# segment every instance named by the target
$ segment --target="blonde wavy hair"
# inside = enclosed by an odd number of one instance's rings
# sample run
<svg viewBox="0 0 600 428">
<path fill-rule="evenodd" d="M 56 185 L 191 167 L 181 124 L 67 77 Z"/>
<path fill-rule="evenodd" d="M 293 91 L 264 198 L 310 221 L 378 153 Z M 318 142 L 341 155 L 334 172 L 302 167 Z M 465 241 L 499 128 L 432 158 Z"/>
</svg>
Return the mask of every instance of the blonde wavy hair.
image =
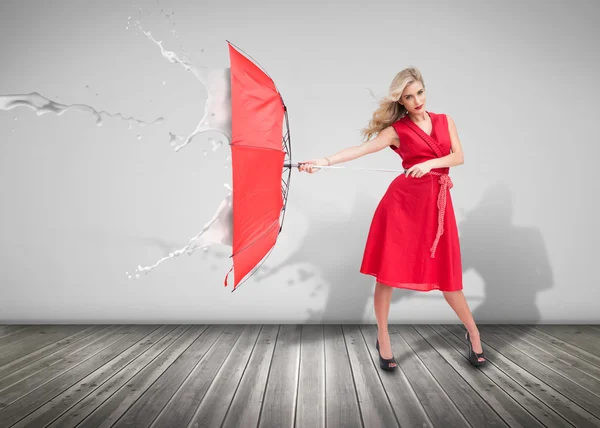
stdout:
<svg viewBox="0 0 600 428">
<path fill-rule="evenodd" d="M 367 126 L 361 130 L 361 134 L 364 138 L 364 142 L 368 141 L 373 135 L 377 134 L 384 129 L 407 114 L 406 108 L 399 103 L 404 89 L 409 85 L 417 81 L 421 82 L 425 88 L 425 85 L 421 73 L 418 68 L 412 66 L 402 70 L 396 74 L 389 87 L 388 94 L 379 102 L 379 106 L 373 114 L 372 118 Z"/>
</svg>

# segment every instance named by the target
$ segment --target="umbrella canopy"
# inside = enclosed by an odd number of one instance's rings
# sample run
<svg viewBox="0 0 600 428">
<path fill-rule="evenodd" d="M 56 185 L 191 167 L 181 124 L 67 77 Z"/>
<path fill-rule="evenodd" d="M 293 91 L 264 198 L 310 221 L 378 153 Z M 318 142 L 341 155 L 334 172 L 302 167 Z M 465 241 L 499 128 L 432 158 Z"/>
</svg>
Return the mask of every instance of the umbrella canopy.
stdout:
<svg viewBox="0 0 600 428">
<path fill-rule="evenodd" d="M 232 126 L 231 137 L 232 181 L 233 242 L 232 251 L 233 265 L 225 278 L 225 287 L 229 273 L 234 270 L 234 291 L 240 283 L 268 254 L 275 244 L 281 228 L 280 221 L 287 193 L 287 184 L 282 189 L 282 173 L 287 152 L 284 150 L 286 140 L 283 136 L 284 114 L 287 122 L 287 110 L 273 80 L 254 63 L 228 41 L 231 67 L 231 92 Z"/>
</svg>

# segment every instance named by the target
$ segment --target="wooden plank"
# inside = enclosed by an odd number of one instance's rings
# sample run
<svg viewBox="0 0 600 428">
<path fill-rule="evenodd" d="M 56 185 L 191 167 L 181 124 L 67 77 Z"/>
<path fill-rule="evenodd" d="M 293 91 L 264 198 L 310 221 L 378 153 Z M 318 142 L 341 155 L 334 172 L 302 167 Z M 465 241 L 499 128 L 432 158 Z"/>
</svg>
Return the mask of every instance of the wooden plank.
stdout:
<svg viewBox="0 0 600 428">
<path fill-rule="evenodd" d="M 195 342 L 180 355 L 177 359 L 142 395 L 120 418 L 114 425 L 114 428 L 130 426 L 141 427 L 149 426 L 176 392 L 196 366 L 204 357 L 226 328 L 226 325 L 211 325 Z"/>
<path fill-rule="evenodd" d="M 260 417 L 260 412 L 262 407 L 264 394 L 266 387 L 274 350 L 280 326 L 276 325 L 265 325 L 261 331 L 254 347 L 247 365 L 243 373 L 241 380 L 225 416 L 222 427 L 225 428 L 256 428 Z"/>
<path fill-rule="evenodd" d="M 557 358 L 558 350 L 553 353 L 546 351 L 539 347 L 533 345 L 527 341 L 521 338 L 519 334 L 514 334 L 501 326 L 496 326 L 494 332 L 495 335 L 503 340 L 526 355 L 531 359 L 553 371 L 552 376 L 556 377 L 561 376 L 570 381 L 576 384 L 590 393 L 595 395 L 597 399 L 597 404 L 600 404 L 600 381 L 559 358 Z"/>
<path fill-rule="evenodd" d="M 300 360 L 298 388 L 298 393 L 295 428 L 312 428 L 325 427 L 325 361 L 324 332 L 323 325 L 318 325 L 310 324 L 302 326 L 301 333 Z"/>
<path fill-rule="evenodd" d="M 540 339 L 535 336 L 515 327 L 503 326 L 500 328 L 510 337 L 518 338 L 515 342 L 515 346 L 529 354 L 528 347 L 518 345 L 525 342 L 530 346 L 533 346 L 556 358 L 560 364 L 554 364 L 553 358 L 548 364 L 551 368 L 566 366 L 566 375 L 569 379 L 577 381 L 577 383 L 589 389 L 598 396 L 600 393 L 600 368 L 581 359 L 567 352 Z M 565 369 L 560 371 L 565 374 Z M 581 379 L 585 376 L 585 380 Z"/>
<path fill-rule="evenodd" d="M 82 428 L 99 427 L 106 428 L 111 427 L 134 403 L 153 398 L 149 394 L 145 395 L 151 386 L 160 378 L 163 385 L 168 376 L 163 377 L 166 371 L 187 351 L 192 353 L 199 348 L 203 341 L 202 337 L 208 330 L 207 325 L 198 325 L 190 328 L 183 334 L 175 339 L 171 345 L 154 360 L 137 373 L 123 385 L 118 388 L 116 392 L 108 386 L 102 390 L 100 394 L 96 394 L 95 401 L 86 404 L 84 408 L 78 409 L 76 413 L 71 412 L 66 421 L 56 421 L 49 427 L 58 428 L 66 428 L 73 427 Z M 216 328 L 217 332 L 223 328 Z M 216 337 L 210 336 L 213 341 Z M 88 414 L 89 409 L 94 409 Z M 196 345 L 190 348 L 192 344 Z"/>
<path fill-rule="evenodd" d="M 67 355 L 63 355 L 62 358 L 57 357 L 48 359 L 50 361 L 39 361 L 7 376 L 0 380 L 0 391 L 6 404 L 10 404 L 56 377 L 78 365 L 87 359 L 100 352 L 104 349 L 123 339 L 124 335 L 129 334 L 138 329 L 140 326 L 122 326 L 115 329 L 99 339 L 78 350 Z"/>
<path fill-rule="evenodd" d="M 504 357 L 510 360 L 516 365 L 526 370 L 537 378 L 539 383 L 543 379 L 544 382 L 555 390 L 557 394 L 561 394 L 569 399 L 592 414 L 597 418 L 600 414 L 600 403 L 586 390 L 575 383 L 563 377 L 556 374 L 555 372 L 541 364 L 527 354 L 513 347 L 510 343 L 493 333 L 493 327 L 483 326 L 479 328 L 483 337 L 485 333 L 485 342 L 501 352 Z"/>
<path fill-rule="evenodd" d="M 403 326 L 395 325 L 390 325 L 390 337 L 394 354 L 399 367 L 402 369 L 420 402 L 434 426 L 439 427 L 451 426 L 452 427 L 471 427 L 471 426 L 432 374 L 410 346 L 403 336 L 399 332 Z"/>
<path fill-rule="evenodd" d="M 74 347 L 76 343 L 85 339 L 90 340 L 96 340 L 100 337 L 108 334 L 111 330 L 116 328 L 116 326 L 94 326 L 72 335 L 57 342 L 53 343 L 12 361 L 5 361 L 3 365 L 0 365 L 0 379 L 21 369 L 33 363 L 49 365 L 52 364 L 51 360 L 57 356 L 59 351 Z"/>
<path fill-rule="evenodd" d="M 518 356 L 522 358 L 526 357 L 530 361 L 535 362 L 537 367 L 543 368 L 545 370 L 550 370 L 549 375 L 559 381 L 565 380 L 578 386 L 581 390 L 585 391 L 585 395 L 591 395 L 596 398 L 589 397 L 590 401 L 597 412 L 596 416 L 600 416 L 600 384 L 598 380 L 575 368 L 549 353 L 537 347 L 530 344 L 516 335 L 512 334 L 501 326 L 496 326 L 493 330 L 494 335 L 505 342 L 510 344 L 514 349 L 518 349 L 523 354 Z M 487 330 L 491 332 L 491 328 L 486 326 Z"/>
<path fill-rule="evenodd" d="M 16 334 L 21 332 L 25 330 L 31 329 L 35 326 L 31 325 L 4 325 L 0 327 L 0 338 L 2 338 Z"/>
<path fill-rule="evenodd" d="M 481 339 L 484 347 L 485 347 L 486 359 L 516 381 L 533 395 L 537 397 L 549 406 L 567 420 L 577 427 L 593 427 L 597 428 L 600 424 L 600 420 L 573 402 L 553 388 L 550 384 L 544 382 L 540 379 L 548 380 L 544 377 L 538 378 L 528 371 L 526 367 L 521 366 L 502 353 L 508 348 L 510 351 L 510 346 L 502 342 L 495 339 L 492 334 L 481 333 Z M 452 325 L 445 325 L 446 328 L 463 341 L 465 330 L 462 326 Z M 480 325 L 480 333 L 483 328 Z"/>
<path fill-rule="evenodd" d="M 398 421 L 401 427 L 410 427 L 433 428 L 433 424 L 427 415 L 400 364 L 394 372 L 387 372 L 382 370 L 379 365 L 379 360 L 378 353 L 375 347 L 378 333 L 376 325 L 361 325 L 361 331 L 367 345 L 367 349 L 370 353 L 370 358 L 377 371 L 377 375 L 382 383 Z M 398 334 L 394 331 L 389 333 L 393 341 Z"/>
<path fill-rule="evenodd" d="M 0 410 L 0 419 L 8 424 L 13 424 L 51 399 L 64 391 L 100 367 L 104 365 L 107 359 L 111 360 L 156 329 L 156 326 L 142 326 L 104 349 L 90 358 L 55 377 L 51 380 L 39 387 L 32 393 L 28 393 L 20 398 L 4 409 Z"/>
<path fill-rule="evenodd" d="M 325 364 L 325 389 L 326 411 L 326 426 L 351 428 L 356 427 L 363 427 L 355 386 L 352 377 L 351 369 L 342 329 L 340 325 L 324 325 Z"/>
<path fill-rule="evenodd" d="M 242 377 L 246 371 L 253 350 L 257 344 L 257 340 L 262 329 L 262 325 L 250 325 L 242 332 L 241 336 L 234 346 L 203 398 L 196 412 L 190 421 L 188 426 L 193 427 L 220 427 L 226 415 L 227 411 Z"/>
<path fill-rule="evenodd" d="M 234 346 L 247 326 L 243 325 L 229 325 L 223 333 L 194 368 L 152 423 L 156 427 L 186 427 L 198 408 L 203 398 L 224 362 L 231 353 Z"/>
<path fill-rule="evenodd" d="M 53 413 L 59 416 L 52 420 L 48 417 L 45 423 L 52 422 L 49 426 L 65 428 L 75 426 L 89 414 L 128 382 L 137 374 L 162 355 L 168 347 L 176 341 L 188 330 L 190 326 L 163 326 L 155 332 L 158 336 L 159 331 L 167 333 L 152 346 L 146 350 L 136 359 L 103 383 L 86 379 L 78 384 L 78 388 L 90 387 L 84 398 L 79 400 L 70 400 L 66 397 L 57 396 L 43 407 L 50 405 L 50 409 L 47 413 Z M 62 405 L 63 401 L 70 401 L 70 408 Z M 54 410 L 57 407 L 61 407 L 61 414 Z"/>
<path fill-rule="evenodd" d="M 173 328 L 173 326 L 161 326 L 156 329 L 113 359 L 106 359 L 106 363 L 101 365 L 98 369 L 83 378 L 30 413 L 10 428 L 29 428 L 44 427 L 108 381 L 114 376 L 129 366 L 139 364 L 145 354 L 152 351 L 155 344 L 165 337 Z M 42 390 L 47 389 L 51 383 L 65 380 L 58 378 L 43 386 Z M 72 374 L 68 373 L 68 383 L 72 381 Z M 35 395 L 39 396 L 41 391 L 36 391 Z M 64 386 L 57 386 L 54 390 L 62 388 Z"/>
<path fill-rule="evenodd" d="M 545 426 L 556 428 L 569 428 L 573 426 L 564 419 L 549 406 L 496 366 L 496 358 L 493 348 L 489 353 L 487 347 L 484 343 L 487 363 L 484 370 L 478 371 L 471 370 L 472 374 L 480 373 L 484 374 L 518 402 L 525 409 Z M 463 335 L 458 336 L 442 326 L 435 325 L 431 327 L 434 330 L 449 343 L 454 347 L 458 354 L 461 354 L 463 358 L 468 359 L 467 343 Z"/>
<path fill-rule="evenodd" d="M 352 374 L 356 389 L 363 422 L 365 427 L 400 427 L 399 423 L 396 418 L 389 399 L 378 376 L 379 364 L 375 366 L 366 347 L 365 341 L 357 325 L 343 325 L 342 328 L 348 352 Z"/>
<path fill-rule="evenodd" d="M 285 324 L 280 329 L 272 360 L 259 420 L 259 427 L 290 427 L 294 426 L 296 404 L 298 377 L 300 353 L 300 339 L 301 325 Z"/>
<path fill-rule="evenodd" d="M 12 324 L 0 324 L 0 338 L 6 335 L 6 334 L 10 334 L 14 331 L 26 327 L 30 327 L 28 326 Z"/>
<path fill-rule="evenodd" d="M 403 326 L 397 325 L 396 329 L 404 338 L 433 375 L 450 398 L 468 422 L 475 427 L 508 427 L 507 423 L 492 409 L 488 403 L 479 396 L 476 392 L 452 367 L 436 350 L 420 336 L 413 326 Z"/>
<path fill-rule="evenodd" d="M 593 365 L 600 368 L 600 357 L 594 355 L 578 347 L 561 340 L 530 325 L 515 325 L 514 327 L 550 344 L 557 348 Z"/>
<path fill-rule="evenodd" d="M 46 333 L 37 334 L 30 336 L 6 349 L 0 349 L 0 366 L 4 365 L 10 362 L 18 359 L 56 342 L 66 338 L 86 329 L 92 327 L 85 325 L 66 325 L 64 326 L 57 326 L 45 329 Z"/>
<path fill-rule="evenodd" d="M 585 334 L 578 333 L 571 328 L 568 328 L 562 325 L 535 325 L 536 328 L 559 339 L 578 347 L 600 358 L 600 342 Z"/>
<path fill-rule="evenodd" d="M 22 340 L 32 336 L 36 336 L 42 334 L 49 329 L 52 329 L 52 327 L 43 326 L 39 326 L 31 326 L 28 328 L 24 328 L 14 332 L 13 333 L 0 338 L 0 352 L 4 352 L 11 347 L 16 345 Z"/>
<path fill-rule="evenodd" d="M 566 324 L 561 326 L 567 331 L 571 331 L 575 334 L 583 334 L 589 336 L 594 339 L 595 343 L 600 343 L 600 331 L 591 327 L 591 326 L 583 324 Z"/>
<path fill-rule="evenodd" d="M 413 325 L 415 329 L 444 359 L 474 390 L 469 394 L 464 394 L 466 398 L 479 396 L 491 407 L 508 426 L 527 428 L 544 426 L 519 404 L 519 400 L 515 399 L 487 376 L 484 370 L 476 370 L 470 363 L 467 358 L 443 339 L 441 335 L 451 335 L 451 333 L 439 333 L 439 327 L 436 331 L 431 326 Z M 465 341 L 464 347 L 468 346 Z"/>
</svg>

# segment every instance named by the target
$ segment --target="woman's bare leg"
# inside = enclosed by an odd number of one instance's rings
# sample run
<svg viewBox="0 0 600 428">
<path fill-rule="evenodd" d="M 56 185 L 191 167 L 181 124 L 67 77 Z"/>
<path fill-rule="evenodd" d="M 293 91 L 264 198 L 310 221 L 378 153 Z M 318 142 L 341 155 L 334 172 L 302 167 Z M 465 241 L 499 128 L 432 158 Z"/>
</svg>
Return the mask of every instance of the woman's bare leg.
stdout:
<svg viewBox="0 0 600 428">
<path fill-rule="evenodd" d="M 443 292 L 445 299 L 452 308 L 463 323 L 469 334 L 473 349 L 477 353 L 481 353 L 482 349 L 479 331 L 473 318 L 472 314 L 462 290 L 451 292 Z M 478 361 L 485 361 L 485 358 L 479 358 Z"/>
<path fill-rule="evenodd" d="M 378 337 L 381 356 L 386 359 L 390 359 L 393 355 L 390 340 L 388 328 L 388 318 L 389 312 L 393 289 L 394 288 L 377 282 L 375 287 L 374 298 L 374 306 L 378 329 Z M 389 367 L 393 367 L 397 364 L 393 363 Z"/>
</svg>

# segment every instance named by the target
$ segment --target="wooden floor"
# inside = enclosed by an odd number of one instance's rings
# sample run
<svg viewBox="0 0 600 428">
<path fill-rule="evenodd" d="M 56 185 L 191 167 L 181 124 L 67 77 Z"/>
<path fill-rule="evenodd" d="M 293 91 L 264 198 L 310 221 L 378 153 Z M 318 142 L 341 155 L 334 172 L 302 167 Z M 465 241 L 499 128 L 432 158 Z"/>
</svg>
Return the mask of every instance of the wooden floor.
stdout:
<svg viewBox="0 0 600 428">
<path fill-rule="evenodd" d="M 0 427 L 222 427 L 490 427 L 600 427 L 600 325 L 479 325 L 488 364 L 477 369 L 466 361 L 467 349 L 463 325 L 390 325 L 390 334 L 399 369 L 391 373 L 380 370 L 375 349 L 377 330 L 375 325 L 8 325 L 0 326 Z"/>
</svg>

